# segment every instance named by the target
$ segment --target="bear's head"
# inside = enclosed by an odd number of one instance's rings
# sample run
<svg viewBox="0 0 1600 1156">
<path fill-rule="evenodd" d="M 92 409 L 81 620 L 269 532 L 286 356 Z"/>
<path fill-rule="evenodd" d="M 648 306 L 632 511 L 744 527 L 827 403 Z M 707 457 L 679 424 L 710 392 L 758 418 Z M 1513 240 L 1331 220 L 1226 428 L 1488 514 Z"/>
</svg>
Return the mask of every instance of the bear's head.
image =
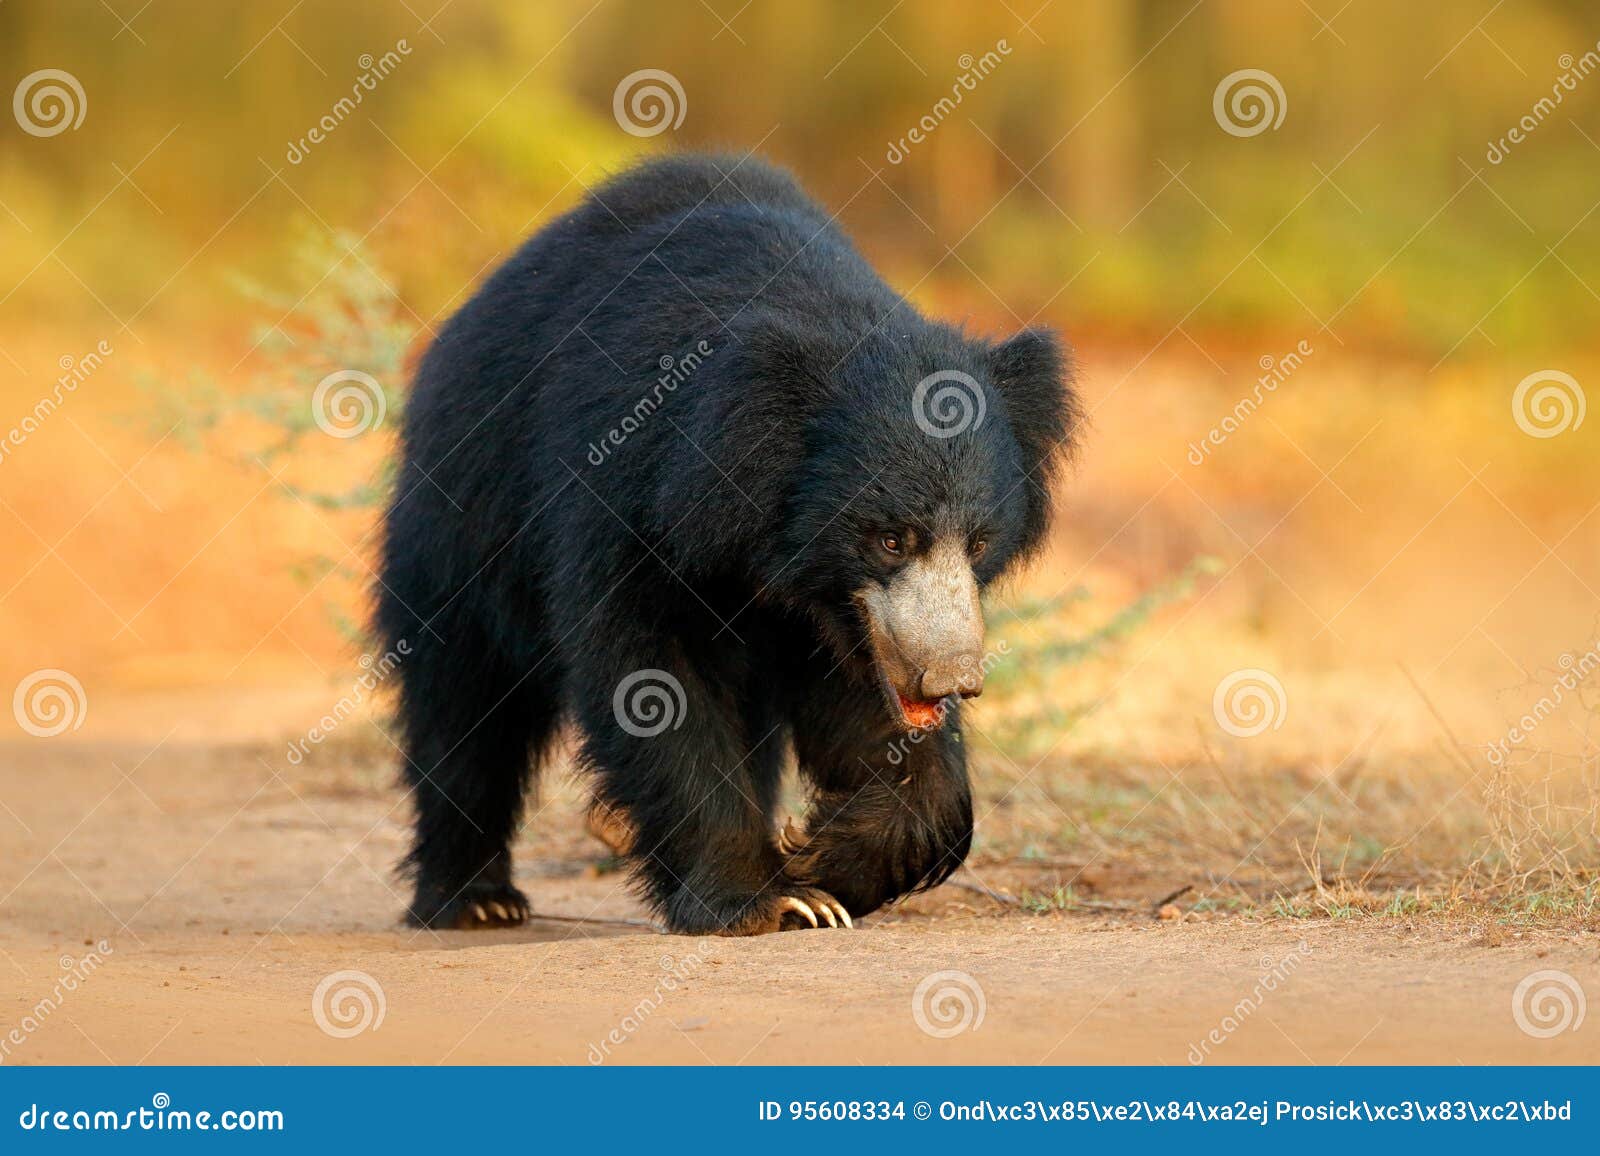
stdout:
<svg viewBox="0 0 1600 1156">
<path fill-rule="evenodd" d="M 907 730 L 939 726 L 945 701 L 979 694 L 993 657 L 986 655 L 980 593 L 1042 544 L 1050 521 L 1052 484 L 1073 449 L 1083 414 L 1072 386 L 1071 353 L 1048 331 L 1029 329 L 995 344 L 907 313 L 855 337 L 840 320 L 761 316 L 742 326 L 707 360 L 718 368 L 701 383 L 689 450 L 673 464 L 670 499 L 705 502 L 706 516 L 679 546 L 698 559 L 733 559 L 752 585 L 751 598 L 803 612 L 814 622 L 840 665 L 881 690 L 890 719 Z"/>
</svg>

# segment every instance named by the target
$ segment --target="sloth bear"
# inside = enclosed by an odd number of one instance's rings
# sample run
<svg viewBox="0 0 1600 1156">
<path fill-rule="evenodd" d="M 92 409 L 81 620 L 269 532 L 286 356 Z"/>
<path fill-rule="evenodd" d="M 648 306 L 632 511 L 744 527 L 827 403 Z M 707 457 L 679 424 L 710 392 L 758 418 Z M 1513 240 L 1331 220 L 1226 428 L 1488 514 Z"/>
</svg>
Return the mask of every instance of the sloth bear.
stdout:
<svg viewBox="0 0 1600 1156">
<path fill-rule="evenodd" d="M 997 343 L 926 318 L 883 282 L 828 215 L 783 171 L 747 158 L 683 155 L 649 161 L 601 185 L 523 245 L 442 329 L 420 360 L 404 421 L 401 462 L 388 514 L 375 626 L 389 645 L 407 641 L 399 708 L 406 776 L 417 814 L 407 869 L 414 880 L 413 924 L 458 929 L 521 924 L 530 908 L 513 881 L 511 846 L 534 771 L 564 721 L 570 723 L 601 814 L 612 822 L 642 895 L 672 932 L 740 935 L 851 922 L 891 900 L 942 882 L 968 854 L 974 820 L 959 726 L 960 700 L 979 694 L 986 669 L 979 593 L 1041 545 L 1050 517 L 1052 482 L 1081 421 L 1067 351 L 1050 332 L 1028 329 Z M 802 822 L 775 828 L 780 776 L 790 749 L 812 798 Z"/>
</svg>

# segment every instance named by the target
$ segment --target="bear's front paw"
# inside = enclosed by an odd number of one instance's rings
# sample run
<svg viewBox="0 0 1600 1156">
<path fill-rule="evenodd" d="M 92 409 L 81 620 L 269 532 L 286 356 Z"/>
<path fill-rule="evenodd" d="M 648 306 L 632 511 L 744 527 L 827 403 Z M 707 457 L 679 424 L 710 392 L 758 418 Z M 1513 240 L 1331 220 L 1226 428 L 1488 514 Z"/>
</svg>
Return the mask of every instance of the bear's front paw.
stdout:
<svg viewBox="0 0 1600 1156">
<path fill-rule="evenodd" d="M 825 926 L 832 928 L 853 928 L 853 921 L 844 906 L 831 895 L 820 889 L 792 883 L 787 883 L 769 895 L 762 896 L 744 917 L 729 924 L 719 934 L 734 936 L 756 935 L 779 931 L 813 929 Z"/>
<path fill-rule="evenodd" d="M 685 905 L 685 909 L 675 912 L 669 908 L 666 921 L 672 931 L 682 934 L 713 934 L 727 936 L 751 936 L 783 931 L 823 928 L 853 928 L 853 922 L 845 906 L 824 890 L 784 880 L 772 888 L 735 904 L 709 904 L 696 900 Z"/>
<path fill-rule="evenodd" d="M 449 894 L 430 889 L 426 893 L 420 888 L 407 919 L 412 925 L 437 930 L 474 930 L 511 927 L 522 925 L 530 916 L 530 906 L 521 891 L 509 884 L 474 883 Z"/>
</svg>

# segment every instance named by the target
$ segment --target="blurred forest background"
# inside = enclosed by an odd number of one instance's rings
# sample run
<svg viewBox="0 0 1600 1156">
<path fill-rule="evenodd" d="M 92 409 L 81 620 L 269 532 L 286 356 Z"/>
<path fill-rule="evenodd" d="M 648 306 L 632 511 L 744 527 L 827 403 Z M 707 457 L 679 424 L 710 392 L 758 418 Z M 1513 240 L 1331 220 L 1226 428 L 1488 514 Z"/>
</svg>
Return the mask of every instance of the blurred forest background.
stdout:
<svg viewBox="0 0 1600 1156">
<path fill-rule="evenodd" d="M 1600 300 L 1575 287 L 1573 269 L 1593 268 L 1600 225 L 1589 217 L 1600 160 L 1593 129 L 1600 96 L 1580 79 L 1556 114 L 1494 167 L 1486 152 L 1596 46 L 1593 7 L 1578 0 L 1546 0 L 1507 8 L 1244 2 L 808 3 L 582 0 L 530 4 L 381 0 L 232 3 L 7 3 L 0 12 L 0 68 L 9 80 L 48 63 L 81 78 L 92 113 L 70 139 L 4 138 L 0 262 L 12 321 L 27 304 L 121 321 L 230 305 L 203 269 L 226 267 L 281 284 L 290 226 L 351 228 L 423 318 L 451 302 L 488 258 L 647 144 L 617 130 L 612 92 L 622 76 L 647 67 L 672 73 L 687 97 L 682 125 L 653 144 L 753 149 L 796 168 L 899 280 L 978 291 L 973 308 L 1008 312 L 1005 301 L 1053 301 L 1069 271 L 1074 323 L 1088 332 L 1164 331 L 1180 316 L 1192 330 L 1320 327 L 1437 357 L 1462 341 L 1463 319 L 1486 317 L 1469 350 L 1579 342 L 1600 315 Z M 1253 138 L 1218 132 L 1211 95 L 1220 78 L 1240 68 L 1264 68 L 1280 81 L 1288 103 L 1283 126 Z M 404 39 L 412 51 L 330 138 L 293 166 L 287 152 L 357 81 L 363 55 L 380 56 Z M 937 130 L 894 165 L 885 157 L 985 53 L 1010 48 Z M 1528 271 L 1529 235 L 1564 239 L 1558 257 Z M 209 241 L 200 275 L 182 275 L 151 301 L 152 291 Z M 94 207 L 94 220 L 39 269 L 35 262 Z M 1246 250 L 1276 275 L 1226 277 Z M 1449 227 L 1417 230 L 1442 209 Z"/>
<path fill-rule="evenodd" d="M 1600 821 L 1596 679 L 1498 763 L 1484 754 L 1600 641 L 1600 482 L 1594 417 L 1581 418 L 1600 358 L 1600 10 L 1580 0 L 1406 6 L 1367 0 L 1005 0 L 1001 2 L 314 0 L 8 0 L 0 5 L 0 163 L 0 431 L 13 430 L 0 464 L 0 685 L 42 669 L 69 671 L 86 689 L 85 737 L 270 741 L 303 732 L 351 682 L 375 536 L 374 506 L 404 389 L 404 359 L 519 241 L 636 156 L 679 147 L 755 152 L 792 167 L 896 286 L 927 310 L 997 334 L 1036 321 L 1060 326 L 1079 349 L 1093 427 L 1051 557 L 990 610 L 1013 655 L 974 717 L 989 793 L 981 846 L 999 858 L 1167 843 L 1250 864 L 1265 888 L 1330 907 L 1319 845 L 1367 885 L 1449 894 L 1470 864 L 1561 883 L 1590 918 Z M 312 390 L 334 371 L 369 373 L 383 389 L 389 416 L 360 438 L 325 437 L 312 420 Z M 1282 689 L 1264 729 L 1224 727 L 1213 693 L 1238 671 L 1269 672 Z M 27 129 L 43 69 L 72 77 L 75 124 Z M 1519 382 L 1558 371 L 1572 382 L 1536 433 L 1514 407 Z M 672 123 L 639 123 L 627 79 L 655 73 Z M 1208 902 L 1245 876 L 1216 870 Z"/>
</svg>

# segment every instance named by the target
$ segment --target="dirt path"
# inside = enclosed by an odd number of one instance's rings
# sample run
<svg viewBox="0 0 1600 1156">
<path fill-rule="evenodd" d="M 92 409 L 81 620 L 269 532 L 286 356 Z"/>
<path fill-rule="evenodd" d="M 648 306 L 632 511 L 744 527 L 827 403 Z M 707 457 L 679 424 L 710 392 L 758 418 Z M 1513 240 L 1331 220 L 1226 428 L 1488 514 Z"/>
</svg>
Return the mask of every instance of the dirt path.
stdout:
<svg viewBox="0 0 1600 1156">
<path fill-rule="evenodd" d="M 788 934 L 751 940 L 682 939 L 623 924 L 540 921 L 516 932 L 437 935 L 398 930 L 391 867 L 403 836 L 396 794 L 361 768 L 294 780 L 249 750 L 36 746 L 0 748 L 0 921 L 0 1038 L 5 1063 L 365 1062 L 700 1063 L 1192 1062 L 1313 1063 L 1600 1062 L 1600 1011 L 1580 1027 L 1543 1040 L 1518 1028 L 1512 993 L 1528 974 L 1557 969 L 1600 997 L 1600 936 L 1593 931 L 1509 935 L 1494 947 L 1472 926 L 1370 921 L 1256 923 L 1230 917 L 1197 922 L 1026 914 L 948 887 L 865 922 L 860 931 Z M 621 920 L 643 916 L 616 876 L 589 871 L 596 850 L 576 833 L 576 800 L 557 795 L 537 818 L 519 856 L 519 877 L 540 912 Z M 312 1001 L 324 978 L 341 970 L 365 973 L 331 983 L 321 1017 L 335 1031 L 381 999 L 382 1023 L 344 1039 L 319 1028 Z M 930 1029 L 970 1025 L 943 1038 L 919 1027 L 914 994 L 935 973 L 919 1010 Z"/>
</svg>

